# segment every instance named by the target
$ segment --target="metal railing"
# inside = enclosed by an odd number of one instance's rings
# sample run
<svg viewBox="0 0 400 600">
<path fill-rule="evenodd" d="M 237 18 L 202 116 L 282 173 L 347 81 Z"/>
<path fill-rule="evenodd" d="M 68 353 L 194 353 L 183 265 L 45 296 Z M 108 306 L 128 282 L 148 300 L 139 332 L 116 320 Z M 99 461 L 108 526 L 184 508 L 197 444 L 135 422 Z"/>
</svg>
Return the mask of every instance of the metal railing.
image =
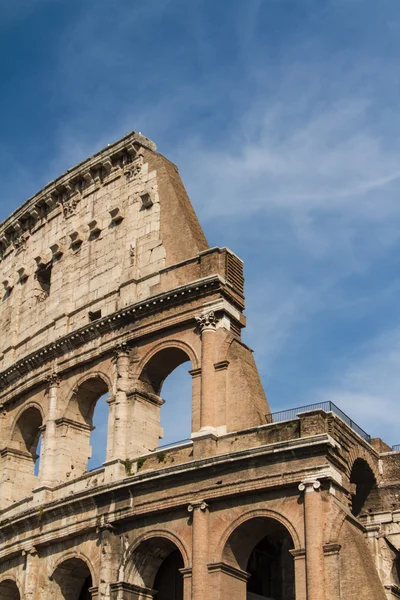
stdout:
<svg viewBox="0 0 400 600">
<path fill-rule="evenodd" d="M 174 442 L 169 443 L 161 446 L 159 446 L 152 451 L 155 452 L 156 452 L 160 450 L 165 449 L 176 446 L 179 446 L 193 441 L 189 438 L 186 439 Z"/>
<path fill-rule="evenodd" d="M 399 452 L 400 450 L 400 444 L 396 445 L 393 445 L 392 447 L 392 451 Z"/>
<path fill-rule="evenodd" d="M 297 418 L 300 413 L 315 410 L 321 409 L 327 412 L 332 412 L 335 414 L 355 431 L 362 438 L 369 442 L 371 437 L 338 407 L 333 402 L 328 401 L 323 402 L 272 413 L 268 413 L 266 416 L 267 423 L 276 423 Z"/>
</svg>

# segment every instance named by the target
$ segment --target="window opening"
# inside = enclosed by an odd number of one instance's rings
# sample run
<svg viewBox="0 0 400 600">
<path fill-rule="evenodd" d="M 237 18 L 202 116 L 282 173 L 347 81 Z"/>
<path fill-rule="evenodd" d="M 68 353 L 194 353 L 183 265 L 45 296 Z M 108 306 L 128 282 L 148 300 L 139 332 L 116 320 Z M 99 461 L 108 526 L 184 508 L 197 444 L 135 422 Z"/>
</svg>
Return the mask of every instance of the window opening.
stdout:
<svg viewBox="0 0 400 600">
<path fill-rule="evenodd" d="M 107 441 L 108 433 L 108 417 L 109 411 L 107 401 L 106 401 L 110 394 L 107 393 L 100 398 L 97 402 L 94 411 L 92 422 L 93 429 L 90 436 L 90 445 L 92 449 L 92 453 L 88 463 L 88 471 L 101 467 L 106 460 Z"/>
<path fill-rule="evenodd" d="M 165 402 L 160 411 L 160 425 L 163 436 L 159 441 L 159 447 L 190 438 L 191 434 L 192 404 L 192 379 L 188 371 L 190 367 L 190 363 L 186 362 L 175 369 L 165 380 L 162 387 L 161 396 Z"/>
<path fill-rule="evenodd" d="M 90 311 L 88 314 L 90 323 L 91 322 L 96 321 L 102 317 L 102 311 L 100 310 L 96 310 L 98 311 Z"/>
<path fill-rule="evenodd" d="M 53 265 L 51 260 L 48 264 L 40 264 L 36 272 L 36 278 L 43 292 L 44 292 L 48 295 L 50 293 L 51 279 Z"/>
</svg>

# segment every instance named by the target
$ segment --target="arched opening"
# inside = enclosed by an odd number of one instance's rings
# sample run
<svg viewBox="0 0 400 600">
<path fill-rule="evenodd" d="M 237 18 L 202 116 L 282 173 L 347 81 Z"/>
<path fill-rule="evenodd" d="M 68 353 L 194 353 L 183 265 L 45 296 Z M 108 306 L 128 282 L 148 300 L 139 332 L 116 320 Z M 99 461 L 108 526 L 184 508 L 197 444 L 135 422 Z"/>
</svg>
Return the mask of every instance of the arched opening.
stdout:
<svg viewBox="0 0 400 600">
<path fill-rule="evenodd" d="M 376 486 L 376 479 L 370 467 L 366 461 L 360 458 L 354 462 L 351 472 L 350 481 L 352 485 L 351 504 L 351 511 L 353 515 L 357 517 L 364 511 L 366 511 L 373 501 L 373 494 L 371 493 Z"/>
<path fill-rule="evenodd" d="M 89 590 L 93 587 L 92 577 L 89 569 L 86 563 L 82 560 L 78 558 L 72 558 L 65 561 L 57 567 L 52 576 L 50 586 L 52 594 L 51 597 L 67 600 L 91 600 L 92 596 Z"/>
<path fill-rule="evenodd" d="M 39 438 L 36 450 L 36 454 L 37 458 L 35 462 L 34 469 L 34 474 L 35 476 L 39 476 L 40 471 L 41 453 L 43 440 L 43 436 L 41 432 Z"/>
<path fill-rule="evenodd" d="M 134 552 L 127 570 L 128 581 L 137 588 L 143 590 L 143 593 L 154 595 L 159 600 L 183 600 L 183 577 L 181 571 L 184 567 L 184 561 L 181 553 L 177 546 L 170 540 L 162 537 L 155 537 L 141 543 Z"/>
<path fill-rule="evenodd" d="M 148 361 L 139 378 L 147 392 L 161 396 L 166 403 L 160 408 L 160 426 L 163 432 L 163 436 L 159 441 L 160 446 L 169 444 L 189 438 L 192 430 L 192 378 L 189 372 L 191 368 L 191 362 L 187 353 L 179 348 L 172 347 L 161 350 Z"/>
<path fill-rule="evenodd" d="M 243 523 L 233 532 L 229 538 L 224 551 L 224 562 L 242 571 L 247 573 L 247 581 L 243 581 L 242 594 L 243 600 L 295 600 L 294 562 L 290 550 L 294 548 L 293 540 L 287 528 L 275 519 L 261 517 L 256 517 Z M 229 587 L 229 578 L 226 583 Z"/>
<path fill-rule="evenodd" d="M 66 442 L 69 446 L 65 448 L 65 455 L 70 457 L 71 466 L 67 465 L 67 471 L 70 467 L 76 477 L 89 469 L 97 468 L 106 460 L 107 452 L 109 410 L 106 400 L 109 394 L 108 386 L 101 377 L 91 377 L 82 383 L 74 392 L 69 403 L 65 416 L 61 423 L 69 423 L 69 431 Z"/>
<path fill-rule="evenodd" d="M 15 582 L 11 580 L 5 580 L 0 583 L 0 596 L 1 600 L 20 600 L 21 597 L 17 586 Z"/>
<path fill-rule="evenodd" d="M 13 446 L 23 453 L 25 467 L 24 471 L 28 474 L 37 476 L 39 470 L 40 450 L 41 448 L 42 416 L 39 410 L 35 407 L 31 406 L 22 413 L 18 419 L 13 432 L 12 438 Z"/>
</svg>

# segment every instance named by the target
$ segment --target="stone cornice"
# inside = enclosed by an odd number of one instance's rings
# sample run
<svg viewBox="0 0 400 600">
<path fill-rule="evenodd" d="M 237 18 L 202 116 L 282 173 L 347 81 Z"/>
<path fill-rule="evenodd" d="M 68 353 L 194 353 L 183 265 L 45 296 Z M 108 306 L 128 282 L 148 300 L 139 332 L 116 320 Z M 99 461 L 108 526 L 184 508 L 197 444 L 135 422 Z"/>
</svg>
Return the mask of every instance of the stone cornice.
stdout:
<svg viewBox="0 0 400 600">
<path fill-rule="evenodd" d="M 81 198 L 95 190 L 101 185 L 124 173 L 128 180 L 139 170 L 141 165 L 135 163 L 141 159 L 140 148 L 146 148 L 154 152 L 157 148 L 152 141 L 136 132 L 132 132 L 122 139 L 108 146 L 90 158 L 80 163 L 50 183 L 28 200 L 0 225 L 0 258 L 10 247 L 17 250 L 24 244 L 38 223 L 46 220 L 53 212 L 57 208 L 62 210 L 65 218 L 69 217 L 74 211 Z"/>
<path fill-rule="evenodd" d="M 62 337 L 15 362 L 13 366 L 0 373 L 0 390 L 4 390 L 10 385 L 14 385 L 18 378 L 53 361 L 58 358 L 68 353 L 109 332 L 114 331 L 153 313 L 209 293 L 219 290 L 225 283 L 220 276 L 214 275 L 162 293 L 133 304 L 112 314 L 91 323 Z M 118 342 L 129 341 L 124 339 Z"/>
</svg>

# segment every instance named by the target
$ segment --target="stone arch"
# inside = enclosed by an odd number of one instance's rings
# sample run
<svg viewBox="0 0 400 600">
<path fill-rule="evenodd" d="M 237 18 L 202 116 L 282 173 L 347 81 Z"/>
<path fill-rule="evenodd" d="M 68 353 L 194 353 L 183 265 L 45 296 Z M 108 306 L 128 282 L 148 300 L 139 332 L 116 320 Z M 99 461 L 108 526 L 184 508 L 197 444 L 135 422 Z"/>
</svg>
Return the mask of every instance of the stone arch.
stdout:
<svg viewBox="0 0 400 600">
<path fill-rule="evenodd" d="M 266 510 L 256 511 L 240 516 L 228 529 L 225 533 L 222 540 L 222 549 L 219 563 L 224 565 L 240 575 L 240 589 L 236 588 L 231 576 L 225 575 L 226 579 L 225 584 L 228 591 L 232 588 L 232 594 L 236 598 L 271 597 L 283 600 L 295 600 L 295 580 L 294 561 L 291 551 L 295 549 L 294 529 L 286 518 L 274 511 Z"/>
<path fill-rule="evenodd" d="M 77 398 L 79 391 L 86 388 L 89 388 L 91 382 L 97 382 L 97 392 L 94 388 L 92 399 L 95 402 L 94 398 L 98 392 L 111 393 L 113 388 L 111 378 L 103 372 L 95 370 L 84 374 L 76 380 L 70 388 L 66 396 L 67 398 L 66 404 L 64 408 L 64 416 L 67 417 L 71 414 L 71 402 L 73 403 Z"/>
<path fill-rule="evenodd" d="M 25 453 L 29 461 L 30 454 L 32 465 L 32 471 L 38 457 L 36 453 L 44 422 L 44 417 L 42 408 L 35 403 L 30 403 L 21 409 L 15 419 L 11 435 L 11 439 L 13 447 Z"/>
<path fill-rule="evenodd" d="M 87 555 L 81 552 L 66 552 L 56 560 L 50 563 L 48 572 L 49 584 L 49 590 L 51 594 L 59 594 L 55 597 L 59 597 L 65 600 L 79 600 L 82 596 L 83 591 L 95 585 L 95 571 L 92 564 Z"/>
<path fill-rule="evenodd" d="M 373 501 L 373 491 L 377 486 L 377 479 L 369 463 L 364 458 L 358 457 L 353 463 L 350 475 L 351 497 L 351 511 L 354 516 L 358 517 L 364 508 Z"/>
<path fill-rule="evenodd" d="M 89 459 L 92 457 L 91 434 L 94 429 L 93 422 L 94 412 L 99 399 L 111 392 L 111 381 L 103 372 L 91 371 L 80 378 L 70 390 L 67 403 L 64 407 L 63 417 L 57 421 L 57 427 L 65 429 L 59 436 L 61 445 L 58 456 L 62 455 L 59 471 L 69 473 L 76 477 L 81 475 L 87 471 Z M 104 440 L 106 446 L 104 454 L 108 457 L 110 444 L 112 440 L 112 432 L 108 425 L 107 441 Z M 110 417 L 107 424 L 110 425 Z"/>
<path fill-rule="evenodd" d="M 348 456 L 346 473 L 350 479 L 351 472 L 354 464 L 357 459 L 361 459 L 366 462 L 373 473 L 376 480 L 379 481 L 379 475 L 378 460 L 374 461 L 372 459 L 371 453 L 365 449 L 359 444 L 352 446 Z"/>
<path fill-rule="evenodd" d="M 287 529 L 293 541 L 295 549 L 299 549 L 302 547 L 299 534 L 291 522 L 282 514 L 270 509 L 253 509 L 255 510 L 248 511 L 238 517 L 227 527 L 222 535 L 215 554 L 215 562 L 221 562 L 223 559 L 223 553 L 229 538 L 234 531 L 238 529 L 238 527 L 247 522 L 256 518 L 262 518 L 274 520 L 278 522 Z"/>
<path fill-rule="evenodd" d="M 174 553 L 178 553 L 181 558 L 181 568 L 186 568 L 189 564 L 189 555 L 184 545 L 178 536 L 173 533 L 163 530 L 154 530 L 139 537 L 129 549 L 124 560 L 125 581 L 128 583 L 144 590 L 153 590 L 160 569 L 166 560 Z"/>
<path fill-rule="evenodd" d="M 193 369 L 199 368 L 200 364 L 199 358 L 193 348 L 185 342 L 175 339 L 161 341 L 152 347 L 145 355 L 139 363 L 136 370 L 136 377 L 153 393 L 159 395 L 164 381 L 173 370 L 185 362 L 190 361 Z"/>
<path fill-rule="evenodd" d="M 9 575 L 5 575 L 4 577 L 0 578 L 0 598 L 3 600 L 21 600 L 22 596 L 21 590 L 15 578 Z"/>
<path fill-rule="evenodd" d="M 15 416 L 12 423 L 11 428 L 12 433 L 11 436 L 11 440 L 13 438 L 17 424 L 20 419 L 27 410 L 34 409 L 39 413 L 41 420 L 42 426 L 45 422 L 46 418 L 42 406 L 36 402 L 30 402 L 23 405 L 19 410 Z"/>
</svg>

